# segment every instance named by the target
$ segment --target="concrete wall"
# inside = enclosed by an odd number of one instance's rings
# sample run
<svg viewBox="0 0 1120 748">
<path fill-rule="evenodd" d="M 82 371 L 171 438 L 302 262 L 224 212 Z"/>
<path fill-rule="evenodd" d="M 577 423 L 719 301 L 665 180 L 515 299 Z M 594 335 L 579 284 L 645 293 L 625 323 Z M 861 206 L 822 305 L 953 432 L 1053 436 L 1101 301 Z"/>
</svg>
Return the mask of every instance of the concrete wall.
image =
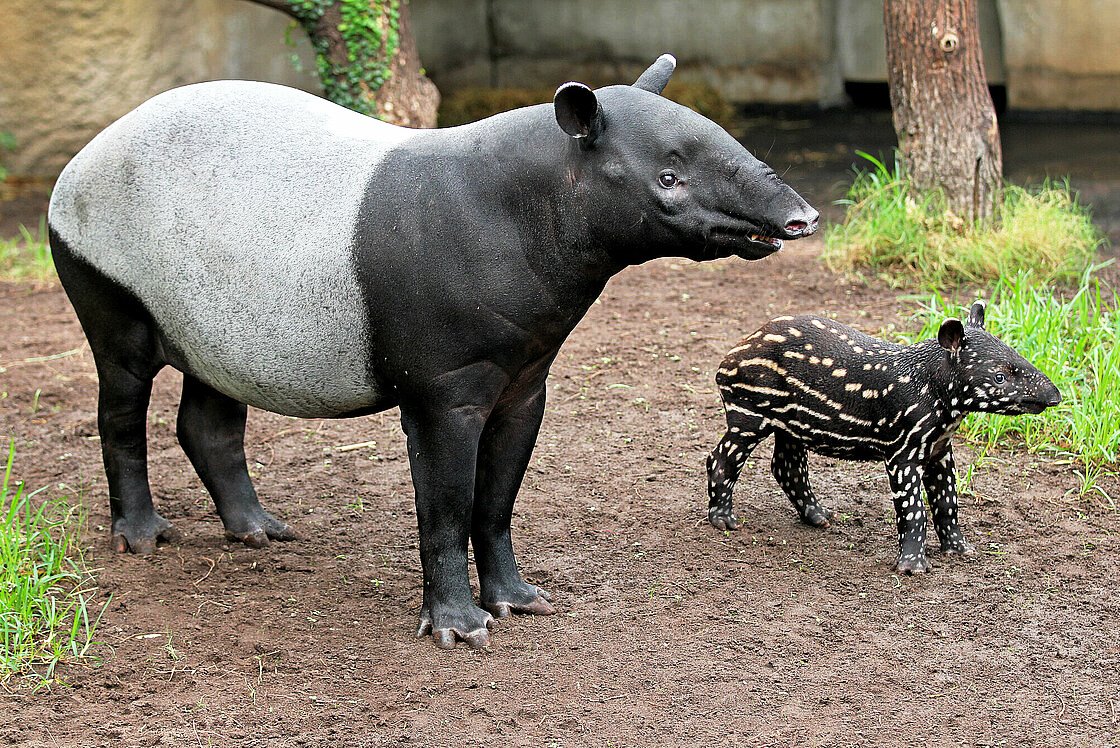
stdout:
<svg viewBox="0 0 1120 748">
<path fill-rule="evenodd" d="M 885 82 L 888 76 L 883 12 L 883 0 L 837 0 L 836 31 L 840 75 L 845 81 L 868 82 Z M 987 80 L 991 84 L 1002 84 L 1006 82 L 1001 20 L 996 0 L 978 0 L 980 32 Z"/>
<path fill-rule="evenodd" d="M 843 100 L 843 81 L 885 81 L 887 76 L 880 0 L 411 0 L 420 55 L 432 79 L 445 91 L 480 85 L 547 87 L 573 78 L 592 83 L 627 81 L 659 53 L 668 50 L 679 58 L 679 77 L 711 82 L 732 101 L 835 104 Z M 1116 38 L 1120 25 L 1120 0 L 977 0 L 988 81 L 1007 85 L 1010 107 L 1030 109 L 1120 110 L 1120 55 Z"/>
<path fill-rule="evenodd" d="M 287 18 L 274 10 L 231 0 L 0 0 L 0 118 L 0 130 L 11 132 L 18 142 L 16 151 L 0 155 L 13 174 L 52 177 L 99 130 L 155 93 L 183 84 L 217 78 L 247 78 L 279 82 L 321 92 L 303 32 L 292 35 L 299 40 L 296 51 L 284 45 Z M 302 56 L 306 73 L 298 73 L 290 62 L 293 51 Z"/>
<path fill-rule="evenodd" d="M 592 84 L 630 82 L 661 53 L 669 51 L 679 59 L 677 78 L 710 82 L 733 101 L 839 103 L 843 95 L 834 42 L 835 0 L 557 0 L 549 3 L 520 0 L 410 0 L 421 59 L 435 82 L 449 91 L 465 86 L 504 86 L 549 87 L 575 78 Z"/>
<path fill-rule="evenodd" d="M 886 80 L 880 0 L 410 0 L 420 57 L 434 81 L 447 93 L 461 86 L 550 87 L 575 78 L 595 85 L 631 81 L 662 51 L 679 57 L 678 79 L 710 82 L 733 102 L 841 104 L 844 81 Z M 282 14 L 241 0 L 0 0 L 0 129 L 16 135 L 18 151 L 0 155 L 12 173 L 50 178 L 101 128 L 153 94 L 188 82 L 227 77 L 275 81 L 320 92 L 306 38 L 298 29 L 293 35 L 306 72 L 297 72 L 289 62 L 293 51 L 283 43 L 288 21 Z M 1115 35 L 1120 26 L 1120 0 L 980 0 L 982 33 L 989 79 L 1006 82 L 1010 105 L 1019 108 L 1120 110 L 1120 62 Z"/>
<path fill-rule="evenodd" d="M 1116 0 L 999 0 L 998 5 L 1004 31 L 1004 60 L 1007 71 L 1009 107 L 1025 109 L 1063 109 L 1118 110 L 1120 105 L 1120 3 Z"/>
</svg>

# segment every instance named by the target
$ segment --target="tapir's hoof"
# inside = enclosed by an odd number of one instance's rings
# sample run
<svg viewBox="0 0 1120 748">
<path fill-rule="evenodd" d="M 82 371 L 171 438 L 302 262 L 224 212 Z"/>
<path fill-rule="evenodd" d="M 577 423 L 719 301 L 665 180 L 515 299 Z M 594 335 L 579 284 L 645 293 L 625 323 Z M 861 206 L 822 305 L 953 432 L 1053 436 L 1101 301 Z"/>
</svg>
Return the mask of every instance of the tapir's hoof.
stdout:
<svg viewBox="0 0 1120 748">
<path fill-rule="evenodd" d="M 483 602 L 483 607 L 497 618 L 502 619 L 510 617 L 513 613 L 535 615 L 552 615 L 556 613 L 555 607 L 549 602 L 550 598 L 547 592 L 538 588 L 526 585 L 535 591 L 535 597 L 525 602 L 517 602 L 505 600 L 501 600 L 490 602 Z"/>
<path fill-rule="evenodd" d="M 247 516 L 226 522 L 225 536 L 229 540 L 240 541 L 249 547 L 258 549 L 268 547 L 271 540 L 286 541 L 298 539 L 298 535 L 292 527 L 259 508 Z"/>
<path fill-rule="evenodd" d="M 495 620 L 489 613 L 471 604 L 470 611 L 450 612 L 439 617 L 438 626 L 433 622 L 433 618 L 426 608 L 422 610 L 417 631 L 417 639 L 430 634 L 436 646 L 441 649 L 453 649 L 459 640 L 465 642 L 471 650 L 490 649 L 491 637 L 489 629 L 493 627 Z"/>
<path fill-rule="evenodd" d="M 831 527 L 831 522 L 837 518 L 837 513 L 820 505 L 807 508 L 801 516 L 802 522 L 811 526 L 823 529 Z"/>
<path fill-rule="evenodd" d="M 894 566 L 894 571 L 900 574 L 911 575 L 925 573 L 930 571 L 931 567 L 927 559 L 923 556 L 907 556 L 900 557 Z"/>
<path fill-rule="evenodd" d="M 709 521 L 712 526 L 719 530 L 724 531 L 736 530 L 740 528 L 741 524 L 740 520 L 729 511 L 709 510 Z"/>
<path fill-rule="evenodd" d="M 975 546 L 961 537 L 960 539 L 942 545 L 941 548 L 942 553 L 948 555 L 971 555 L 976 553 Z"/>
<path fill-rule="evenodd" d="M 134 522 L 123 519 L 116 520 L 113 524 L 111 539 L 112 548 L 118 553 L 131 552 L 140 555 L 149 555 L 154 553 L 160 542 L 175 543 L 182 539 L 182 534 L 172 524 L 157 513 L 152 512 L 151 516 L 142 521 Z"/>
</svg>

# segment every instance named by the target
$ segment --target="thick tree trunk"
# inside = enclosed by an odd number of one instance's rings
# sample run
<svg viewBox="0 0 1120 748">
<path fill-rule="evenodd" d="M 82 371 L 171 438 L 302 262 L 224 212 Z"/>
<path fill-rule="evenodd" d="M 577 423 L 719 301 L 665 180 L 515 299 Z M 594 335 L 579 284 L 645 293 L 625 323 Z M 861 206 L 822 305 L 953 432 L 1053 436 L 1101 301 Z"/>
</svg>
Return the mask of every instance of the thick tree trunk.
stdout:
<svg viewBox="0 0 1120 748">
<path fill-rule="evenodd" d="M 992 218 L 1002 176 L 1002 159 L 997 119 L 984 74 L 976 0 L 884 0 L 884 20 L 893 118 L 906 173 L 918 191 L 943 190 L 950 210 L 962 218 L 980 221 Z"/>
<path fill-rule="evenodd" d="M 291 15 L 305 29 L 316 51 L 319 75 L 328 98 L 337 103 L 395 124 L 413 127 L 435 127 L 440 95 L 433 83 L 422 74 L 420 61 L 411 31 L 407 0 L 368 0 L 368 13 L 355 17 L 355 2 L 348 0 L 249 0 Z"/>
</svg>

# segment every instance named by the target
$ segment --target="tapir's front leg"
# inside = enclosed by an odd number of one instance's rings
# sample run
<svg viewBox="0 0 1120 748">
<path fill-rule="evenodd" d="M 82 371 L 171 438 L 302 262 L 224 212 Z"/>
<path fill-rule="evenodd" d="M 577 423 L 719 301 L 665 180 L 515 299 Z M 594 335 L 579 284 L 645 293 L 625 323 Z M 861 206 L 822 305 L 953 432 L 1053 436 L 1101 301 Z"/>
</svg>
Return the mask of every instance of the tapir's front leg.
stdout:
<svg viewBox="0 0 1120 748">
<path fill-rule="evenodd" d="M 944 454 L 937 458 L 931 458 L 926 464 L 923 479 L 935 529 L 938 535 L 942 552 L 949 554 L 965 554 L 974 552 L 974 546 L 964 538 L 958 523 L 958 505 L 954 462 L 951 444 L 947 445 Z"/>
<path fill-rule="evenodd" d="M 440 406 L 430 401 L 418 406 L 402 406 L 402 424 L 407 436 L 407 445 L 416 498 L 424 592 L 417 637 L 431 633 L 437 646 L 450 649 L 461 639 L 473 648 L 487 647 L 490 642 L 489 628 L 494 620 L 490 614 L 474 604 L 469 581 L 467 550 L 475 483 L 475 473 L 479 439 L 489 408 L 475 404 Z"/>
<path fill-rule="evenodd" d="M 887 470 L 893 494 L 899 545 L 898 557 L 894 568 L 898 573 L 913 574 L 929 571 L 929 564 L 925 554 L 926 528 L 926 515 L 921 494 L 923 469 L 919 463 L 900 460 L 887 462 Z"/>
<path fill-rule="evenodd" d="M 544 591 L 521 578 L 514 556 L 511 537 L 511 520 L 514 503 L 537 438 L 545 407 L 545 388 L 542 381 L 511 405 L 499 407 L 488 420 L 480 441 L 471 533 L 479 579 L 481 602 L 486 609 L 501 618 L 514 612 L 548 615 L 555 612 Z"/>
</svg>

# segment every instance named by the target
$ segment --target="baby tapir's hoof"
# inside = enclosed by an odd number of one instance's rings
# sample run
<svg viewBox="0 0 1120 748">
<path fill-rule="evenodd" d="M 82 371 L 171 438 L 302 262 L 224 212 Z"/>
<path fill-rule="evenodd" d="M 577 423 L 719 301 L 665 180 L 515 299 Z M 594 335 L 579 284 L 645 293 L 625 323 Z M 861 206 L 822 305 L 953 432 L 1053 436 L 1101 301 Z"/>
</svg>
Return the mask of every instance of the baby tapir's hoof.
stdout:
<svg viewBox="0 0 1120 748">
<path fill-rule="evenodd" d="M 962 537 L 958 539 L 950 542 L 943 542 L 941 546 L 941 553 L 948 555 L 972 555 L 976 553 L 976 547 Z"/>
<path fill-rule="evenodd" d="M 713 507 L 709 509 L 709 521 L 712 526 L 719 530 L 723 531 L 738 530 L 741 526 L 741 522 L 729 509 L 718 507 Z"/>
<path fill-rule="evenodd" d="M 906 554 L 899 558 L 894 566 L 894 571 L 899 574 L 911 575 L 925 573 L 931 570 L 931 566 L 924 555 L 916 556 L 912 554 Z"/>
<path fill-rule="evenodd" d="M 825 529 L 831 527 L 831 522 L 837 518 L 837 513 L 819 504 L 803 507 L 805 508 L 798 507 L 800 519 L 804 523 L 817 528 Z"/>
</svg>

